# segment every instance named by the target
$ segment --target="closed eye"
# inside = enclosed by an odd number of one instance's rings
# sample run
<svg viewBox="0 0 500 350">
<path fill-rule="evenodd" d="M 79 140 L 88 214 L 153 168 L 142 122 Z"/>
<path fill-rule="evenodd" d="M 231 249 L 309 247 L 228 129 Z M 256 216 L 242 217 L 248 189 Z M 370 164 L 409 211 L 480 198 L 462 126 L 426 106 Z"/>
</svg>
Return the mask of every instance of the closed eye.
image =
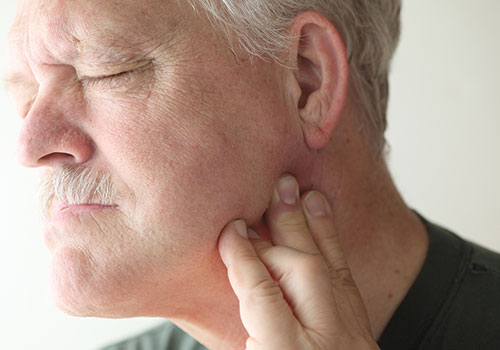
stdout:
<svg viewBox="0 0 500 350">
<path fill-rule="evenodd" d="M 138 68 L 121 72 L 115 74 L 92 77 L 86 77 L 80 80 L 87 86 L 100 86 L 111 89 L 120 87 L 125 86 L 133 80 L 134 76 L 147 71 L 151 69 L 153 65 L 152 62 L 148 62 L 148 63 Z"/>
<path fill-rule="evenodd" d="M 111 79 L 121 77 L 128 74 L 133 73 L 136 71 L 134 70 L 128 70 L 130 71 L 126 71 L 111 75 L 105 76 L 100 77 L 100 79 Z"/>
<path fill-rule="evenodd" d="M 138 70 L 128 70 L 130 71 L 126 71 L 110 75 L 107 75 L 95 77 L 88 77 L 82 80 L 86 83 L 93 85 L 99 84 L 103 84 L 116 85 L 117 83 L 122 84 L 125 82 L 119 80 L 124 80 L 124 78 L 130 78 L 130 74 L 131 75 L 138 72 Z"/>
</svg>

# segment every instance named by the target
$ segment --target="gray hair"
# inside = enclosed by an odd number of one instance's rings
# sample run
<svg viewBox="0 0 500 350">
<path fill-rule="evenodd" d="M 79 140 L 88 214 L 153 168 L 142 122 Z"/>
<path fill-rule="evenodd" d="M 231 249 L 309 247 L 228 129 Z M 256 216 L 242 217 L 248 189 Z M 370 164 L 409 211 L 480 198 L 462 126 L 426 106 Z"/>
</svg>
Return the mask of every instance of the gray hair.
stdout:
<svg viewBox="0 0 500 350">
<path fill-rule="evenodd" d="M 302 12 L 310 10 L 320 13 L 330 20 L 339 32 L 346 48 L 350 71 L 349 101 L 359 118 L 360 128 L 368 142 L 372 146 L 377 159 L 385 147 L 386 114 L 389 91 L 388 76 L 392 57 L 399 41 L 401 0 L 190 0 L 194 8 L 200 6 L 214 19 L 219 22 L 230 36 L 235 34 L 241 46 L 252 55 L 280 62 L 280 54 L 286 51 L 290 39 L 286 34 L 286 30 L 292 23 L 295 17 Z"/>
<path fill-rule="evenodd" d="M 56 170 L 49 174 L 41 181 L 39 195 L 43 218 L 48 219 L 50 216 L 52 201 L 57 200 L 61 206 L 65 206 L 83 204 L 88 204 L 113 205 L 116 201 L 116 190 L 109 174 L 97 171 L 89 167 L 85 166 L 74 167 L 66 165 Z"/>
</svg>

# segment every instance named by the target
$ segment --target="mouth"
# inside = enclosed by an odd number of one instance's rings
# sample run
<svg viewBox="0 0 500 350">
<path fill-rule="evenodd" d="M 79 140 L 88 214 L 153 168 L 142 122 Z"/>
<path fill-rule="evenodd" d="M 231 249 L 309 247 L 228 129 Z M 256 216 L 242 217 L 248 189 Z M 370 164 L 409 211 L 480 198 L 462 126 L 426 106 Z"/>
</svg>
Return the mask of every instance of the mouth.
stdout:
<svg viewBox="0 0 500 350">
<path fill-rule="evenodd" d="M 83 203 L 75 204 L 53 203 L 51 213 L 50 220 L 57 220 L 68 219 L 74 217 L 79 217 L 83 215 L 92 214 L 100 212 L 109 209 L 113 209 L 119 207 L 116 205 L 110 205 L 98 203 Z"/>
</svg>

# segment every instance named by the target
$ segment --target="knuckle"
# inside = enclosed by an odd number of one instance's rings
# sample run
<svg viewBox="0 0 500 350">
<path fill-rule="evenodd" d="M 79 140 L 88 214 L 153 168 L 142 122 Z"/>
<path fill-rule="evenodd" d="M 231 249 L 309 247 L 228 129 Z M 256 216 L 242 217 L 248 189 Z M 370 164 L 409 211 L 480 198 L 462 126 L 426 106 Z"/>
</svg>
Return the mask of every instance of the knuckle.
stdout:
<svg viewBox="0 0 500 350">
<path fill-rule="evenodd" d="M 255 261 L 256 257 L 255 253 L 245 247 L 234 247 L 234 248 L 232 255 L 237 258 L 239 262 L 243 263 L 247 263 Z"/>
<path fill-rule="evenodd" d="M 323 235 L 319 238 L 318 239 L 318 243 L 323 246 L 331 250 L 339 248 L 338 239 L 337 235 L 330 232 L 327 232 L 327 234 Z"/>
<path fill-rule="evenodd" d="M 297 231 L 303 231 L 307 227 L 305 219 L 301 212 L 284 212 L 277 217 L 276 221 L 276 225 L 288 231 L 296 232 Z"/>
<path fill-rule="evenodd" d="M 357 288 L 357 286 L 354 280 L 348 267 L 343 267 L 339 269 L 338 268 L 337 273 L 338 275 L 340 280 L 345 287 L 353 288 Z"/>
<path fill-rule="evenodd" d="M 270 279 L 262 279 L 249 288 L 244 301 L 250 305 L 255 305 L 255 303 L 267 302 L 274 299 L 280 300 L 283 296 L 282 291 L 274 281 Z"/>
</svg>

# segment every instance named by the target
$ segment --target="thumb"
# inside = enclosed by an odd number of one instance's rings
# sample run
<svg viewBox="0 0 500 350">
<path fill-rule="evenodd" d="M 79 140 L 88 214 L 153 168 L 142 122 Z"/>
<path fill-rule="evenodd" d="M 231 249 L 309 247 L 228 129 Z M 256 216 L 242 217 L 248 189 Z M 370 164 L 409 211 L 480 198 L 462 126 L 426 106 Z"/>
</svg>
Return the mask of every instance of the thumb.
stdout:
<svg viewBox="0 0 500 350">
<path fill-rule="evenodd" d="M 257 254 L 249 239 L 245 222 L 240 220 L 227 225 L 221 233 L 218 246 L 221 257 L 228 270 L 228 276 L 232 287 L 240 302 L 240 311 L 241 319 L 249 335 L 249 343 L 259 343 L 272 350 L 272 344 L 276 339 L 276 334 L 283 334 L 284 330 L 296 329 L 297 322 L 289 306 L 285 300 L 282 292 Z M 248 348 L 255 347 L 247 343 Z M 283 346 L 282 341 L 278 346 Z"/>
</svg>

